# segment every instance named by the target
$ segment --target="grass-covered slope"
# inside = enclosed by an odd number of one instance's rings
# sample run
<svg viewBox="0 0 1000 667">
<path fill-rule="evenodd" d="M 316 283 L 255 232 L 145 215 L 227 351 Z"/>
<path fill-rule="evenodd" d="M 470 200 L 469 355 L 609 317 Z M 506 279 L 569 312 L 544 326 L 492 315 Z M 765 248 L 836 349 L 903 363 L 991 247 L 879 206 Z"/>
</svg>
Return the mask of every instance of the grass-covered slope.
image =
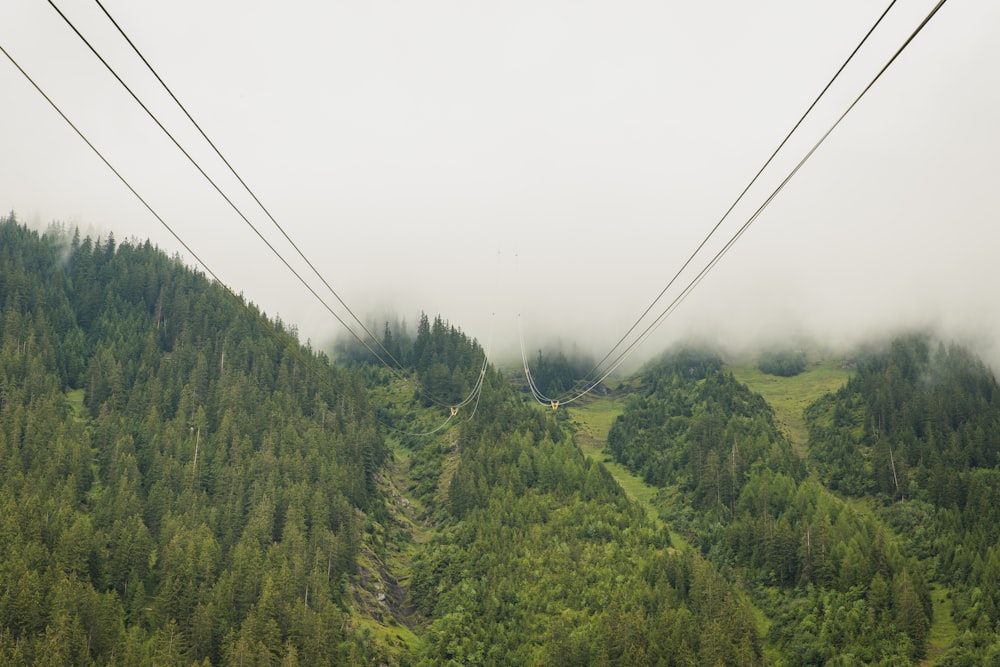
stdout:
<svg viewBox="0 0 1000 667">
<path fill-rule="evenodd" d="M 808 364 L 800 373 L 789 376 L 776 375 L 763 372 L 756 364 L 739 363 L 728 366 L 737 380 L 764 398 L 773 411 L 777 423 L 800 457 L 807 456 L 808 428 L 805 413 L 807 407 L 825 395 L 836 391 L 846 383 L 853 372 L 852 368 L 842 360 L 829 359 Z"/>
</svg>

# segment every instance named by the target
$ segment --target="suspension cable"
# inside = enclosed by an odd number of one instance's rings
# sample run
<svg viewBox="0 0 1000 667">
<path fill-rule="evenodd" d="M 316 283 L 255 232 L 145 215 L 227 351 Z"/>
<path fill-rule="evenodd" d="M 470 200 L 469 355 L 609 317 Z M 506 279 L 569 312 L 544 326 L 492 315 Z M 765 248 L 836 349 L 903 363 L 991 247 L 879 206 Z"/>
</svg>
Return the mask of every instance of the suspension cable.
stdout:
<svg viewBox="0 0 1000 667">
<path fill-rule="evenodd" d="M 302 251 L 240 175 L 181 102 L 152 65 L 105 7 L 100 0 L 94 1 L 143 63 L 173 100 L 227 168 L 279 231 L 286 240 L 327 289 L 337 300 L 367 335 L 378 347 L 385 356 L 402 369 L 402 365 L 360 319 Z"/>
<path fill-rule="evenodd" d="M 559 403 L 564 404 L 575 402 L 591 391 L 619 367 L 641 343 L 645 341 L 700 283 L 758 218 L 766 208 L 862 99 L 936 14 L 947 0 L 940 0 L 851 103 L 815 143 L 753 214 L 688 284 L 685 288 L 629 346 L 617 356 L 609 370 L 583 390 L 568 398 L 562 399 Z"/>
<path fill-rule="evenodd" d="M 280 345 L 291 351 L 298 359 L 305 369 L 314 368 L 313 372 L 319 375 L 312 364 L 308 363 L 302 355 L 300 346 L 287 338 L 283 340 L 273 326 L 258 309 L 251 308 L 251 304 L 231 289 L 166 221 L 109 160 L 83 132 L 63 111 L 59 106 L 40 86 L 5 48 L 0 43 L 0 51 L 24 77 L 36 91 L 117 178 L 125 187 L 159 223 L 204 270 L 222 290 L 230 296 Z M 332 394 L 342 393 L 334 390 L 330 384 Z"/>
<path fill-rule="evenodd" d="M 137 95 L 52 0 L 48 0 L 49 4 L 106 68 L 161 130 L 196 169 L 282 263 L 337 321 L 382 364 L 399 379 L 404 379 L 400 371 L 393 367 L 345 322 L 301 275 L 289 263 L 274 246 L 249 219 L 244 213 L 186 150 L 173 135 L 141 100 Z M 442 407 L 448 407 L 447 403 L 426 394 L 419 390 L 422 396 L 429 401 Z"/>
<path fill-rule="evenodd" d="M 831 87 L 876 29 L 895 4 L 897 0 L 892 0 L 805 111 L 749 182 L 665 286 L 608 352 L 583 378 L 600 373 L 600 368 L 617 350 L 647 316 L 688 267 L 761 176 Z"/>
</svg>

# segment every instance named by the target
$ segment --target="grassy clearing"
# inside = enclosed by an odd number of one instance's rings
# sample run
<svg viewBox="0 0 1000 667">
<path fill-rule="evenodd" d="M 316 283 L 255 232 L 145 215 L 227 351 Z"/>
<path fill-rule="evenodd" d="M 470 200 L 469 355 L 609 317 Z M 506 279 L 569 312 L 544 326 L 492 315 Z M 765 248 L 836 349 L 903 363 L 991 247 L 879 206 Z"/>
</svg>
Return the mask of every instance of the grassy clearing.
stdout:
<svg viewBox="0 0 1000 667">
<path fill-rule="evenodd" d="M 412 656 L 417 655 L 421 646 L 421 639 L 409 629 L 390 620 L 388 625 L 383 625 L 372 619 L 360 616 L 353 616 L 351 622 L 361 633 L 366 633 L 378 643 L 390 649 L 390 651 L 398 654 L 401 648 L 403 653 Z"/>
<path fill-rule="evenodd" d="M 607 436 L 614 421 L 624 410 L 626 398 L 622 397 L 600 397 L 589 401 L 580 407 L 567 408 L 576 429 L 576 441 L 585 456 L 604 465 L 613 475 L 628 497 L 642 505 L 653 520 L 659 525 L 663 525 L 656 507 L 655 500 L 658 490 L 631 473 L 626 467 L 612 460 L 610 456 L 604 453 L 607 441 Z"/>
<path fill-rule="evenodd" d="M 427 542 L 434 532 L 426 522 L 427 510 L 413 493 L 415 486 L 409 474 L 412 451 L 395 443 L 391 443 L 393 457 L 386 467 L 387 477 L 386 491 L 395 502 L 394 508 L 396 512 L 394 517 L 407 532 L 412 544 L 422 544 Z"/>
<path fill-rule="evenodd" d="M 933 605 L 933 617 L 928 638 L 927 654 L 921 665 L 929 666 L 933 664 L 946 653 L 948 648 L 958 636 L 958 630 L 951 613 L 951 589 L 934 583 L 931 587 L 931 594 Z"/>
<path fill-rule="evenodd" d="M 805 457 L 808 435 L 804 414 L 806 407 L 827 393 L 835 391 L 845 384 L 853 372 L 836 359 L 810 365 L 802 374 L 791 377 L 782 377 L 765 374 L 752 364 L 731 365 L 730 369 L 737 380 L 745 384 L 753 391 L 760 394 L 774 410 L 778 425 L 786 435 L 799 455 Z"/>
<path fill-rule="evenodd" d="M 66 392 L 66 400 L 73 413 L 73 416 L 80 421 L 86 418 L 86 412 L 83 404 L 84 398 L 84 389 L 75 389 Z"/>
<path fill-rule="evenodd" d="M 419 653 L 422 642 L 421 635 L 428 622 L 415 607 L 408 593 L 413 558 L 434 533 L 427 510 L 417 497 L 416 482 L 411 474 L 413 451 L 399 443 L 402 433 L 389 428 L 386 441 L 391 454 L 377 479 L 386 502 L 388 517 L 383 523 L 370 519 L 362 536 L 362 547 L 359 554 L 359 572 L 353 592 L 353 607 L 350 624 L 372 642 L 385 648 L 390 654 L 414 656 Z M 403 421 L 403 427 L 418 433 L 439 425 L 439 418 L 434 409 L 424 410 L 416 406 L 414 381 L 394 379 L 369 388 L 369 399 L 371 404 L 391 415 L 404 415 L 416 412 L 418 417 L 411 422 Z M 448 437 L 447 432 L 437 438 Z"/>
<path fill-rule="evenodd" d="M 385 524 L 370 520 L 362 536 L 362 546 L 358 556 L 359 572 L 353 591 L 353 606 L 350 623 L 358 631 L 391 654 L 416 655 L 421 645 L 420 633 L 425 623 L 413 604 L 408 592 L 413 557 L 421 545 L 430 539 L 432 531 L 423 519 L 424 509 L 410 494 L 413 486 L 408 474 L 411 452 L 390 439 L 391 457 L 378 477 L 378 482 L 386 501 L 389 517 Z"/>
</svg>

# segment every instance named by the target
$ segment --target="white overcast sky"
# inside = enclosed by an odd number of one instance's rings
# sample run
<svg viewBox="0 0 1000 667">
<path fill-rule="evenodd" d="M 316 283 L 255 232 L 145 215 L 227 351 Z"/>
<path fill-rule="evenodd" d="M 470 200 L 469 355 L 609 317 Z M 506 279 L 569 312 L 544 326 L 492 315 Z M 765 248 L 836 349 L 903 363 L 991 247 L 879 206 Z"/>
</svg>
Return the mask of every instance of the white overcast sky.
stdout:
<svg viewBox="0 0 1000 667">
<path fill-rule="evenodd" d="M 604 354 L 661 291 L 882 12 L 888 2 L 718 1 L 291 2 L 103 0 L 105 6 L 333 288 L 362 318 L 438 313 L 498 350 L 516 350 L 519 327 L 530 349 L 556 337 Z M 674 336 L 715 336 L 730 343 L 783 334 L 853 339 L 892 327 L 932 325 L 989 343 L 1000 329 L 1000 4 L 993 0 L 950 0 L 695 292 L 644 347 L 649 355 Z M 170 143 L 45 1 L 5 0 L 0 5 L 0 42 L 222 280 L 321 345 L 343 330 L 334 318 L 305 290 Z M 121 240 L 149 238 L 172 254 L 180 247 L 4 58 L 0 62 L 0 207 L 41 228 L 54 219 Z M 57 4 L 302 275 L 316 281 L 192 129 L 91 0 L 56 0 Z M 719 232 L 720 243 L 740 227 L 935 5 L 935 0 L 901 0 L 761 182 Z M 346 320 L 335 298 L 317 285 L 317 292 Z"/>
</svg>

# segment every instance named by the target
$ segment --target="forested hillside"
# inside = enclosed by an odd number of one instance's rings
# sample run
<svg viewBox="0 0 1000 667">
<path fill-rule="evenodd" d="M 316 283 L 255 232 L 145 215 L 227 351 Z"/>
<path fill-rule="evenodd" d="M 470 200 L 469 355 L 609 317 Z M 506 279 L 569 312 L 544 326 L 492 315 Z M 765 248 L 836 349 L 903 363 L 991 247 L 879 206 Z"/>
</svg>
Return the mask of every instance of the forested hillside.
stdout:
<svg viewBox="0 0 1000 667">
<path fill-rule="evenodd" d="M 927 664 L 960 665 L 1000 663 L 997 584 L 1000 579 L 1000 480 L 996 468 L 1000 443 L 1000 394 L 993 374 L 967 349 L 934 341 L 929 335 L 912 335 L 858 355 L 855 374 L 845 387 L 807 407 L 808 457 L 799 461 L 776 426 L 769 406 L 731 376 L 720 359 L 711 353 L 679 352 L 648 368 L 642 376 L 647 391 L 632 399 L 609 433 L 608 452 L 636 473 L 660 487 L 664 514 L 725 572 L 730 585 L 747 588 L 771 621 L 767 644 L 774 664 L 908 664 L 926 657 Z M 937 612 L 938 635 L 931 646 L 930 631 Z M 931 595 L 936 589 L 941 604 L 935 609 Z"/>
<path fill-rule="evenodd" d="M 748 664 L 762 664 L 761 643 L 750 607 L 695 550 L 671 548 L 668 534 L 628 500 L 604 468 L 585 459 L 553 415 L 526 405 L 497 371 L 485 363 L 480 345 L 440 318 L 422 317 L 413 338 L 387 330 L 383 345 L 407 366 L 398 373 L 364 362 L 340 368 L 298 341 L 290 330 L 150 245 L 89 239 L 55 227 L 42 236 L 8 219 L 0 227 L 0 342 L 0 462 L 4 475 L 0 498 L 0 662 L 7 664 Z M 385 641 L 375 628 L 393 623 L 393 615 L 365 608 L 359 589 L 374 576 L 363 560 L 379 559 L 393 550 L 409 553 L 398 565 L 415 607 L 416 642 Z M 408 492 L 422 508 L 427 542 L 405 546 L 395 512 L 404 503 L 383 495 L 384 463 L 391 454 L 383 435 L 410 461 Z M 448 406 L 474 395 L 445 428 L 431 427 Z M 378 576 L 393 577 L 380 562 Z"/>
<path fill-rule="evenodd" d="M 57 665 L 168 664 L 338 664 L 364 659 L 366 648 L 353 639 L 347 624 L 348 584 L 357 567 L 361 512 L 381 508 L 373 476 L 387 454 L 359 375 L 332 366 L 325 357 L 299 344 L 289 330 L 149 245 L 89 239 L 55 228 L 42 237 L 10 219 L 0 222 L 0 560 L 0 663 Z"/>
<path fill-rule="evenodd" d="M 414 502 L 426 509 L 425 521 L 434 527 L 432 537 L 415 551 L 408 578 L 414 603 L 427 621 L 420 647 L 409 657 L 418 664 L 659 665 L 763 664 L 762 647 L 752 609 L 695 550 L 672 548 L 668 533 L 628 499 L 604 467 L 585 458 L 555 412 L 525 403 L 500 373 L 490 366 L 485 372 L 481 396 L 458 413 L 450 430 L 434 433 L 433 420 L 414 418 L 413 406 L 424 403 L 426 396 L 404 392 L 398 402 L 386 401 L 380 408 L 391 435 L 408 454 Z M 385 339 L 398 342 L 404 358 L 411 349 L 435 350 L 414 367 L 420 379 L 439 365 L 438 374 L 454 377 L 455 386 L 468 384 L 482 372 L 482 349 L 443 320 L 427 326 L 422 319 L 414 340 L 391 332 Z M 471 354 L 450 353 L 454 344 L 465 345 Z M 371 367 L 368 373 L 388 379 L 385 372 Z"/>
<path fill-rule="evenodd" d="M 668 354 L 621 387 L 606 452 L 658 491 L 659 520 L 628 498 L 606 467 L 577 448 L 569 412 L 535 405 L 490 363 L 479 343 L 439 316 L 421 315 L 413 333 L 386 323 L 379 342 L 391 370 L 358 345 L 341 346 L 337 363 L 297 340 L 297 332 L 147 243 L 85 238 L 57 226 L 40 235 L 9 217 L 0 226 L 0 664 L 83 665 L 466 665 L 819 665 L 1000 664 L 1000 472 L 1000 390 L 992 373 L 969 350 L 917 334 L 857 355 L 853 379 L 805 410 L 808 443 L 793 450 L 764 399 L 739 382 L 715 353 L 689 350 Z M 537 362 L 548 387 L 570 386 L 586 363 L 554 354 Z M 802 368 L 770 359 L 759 368 L 793 383 Z"/>
<path fill-rule="evenodd" d="M 908 664 L 922 655 L 930 621 L 930 597 L 921 566 L 872 511 L 853 506 L 828 491 L 793 452 L 790 444 L 775 426 L 771 410 L 761 398 L 736 381 L 714 353 L 684 351 L 668 357 L 645 371 L 646 393 L 632 399 L 609 433 L 609 451 L 622 463 L 664 489 L 667 519 L 688 536 L 711 561 L 727 573 L 729 585 L 750 589 L 757 604 L 771 620 L 768 638 L 773 664 Z"/>
<path fill-rule="evenodd" d="M 992 372 L 966 348 L 938 342 L 926 334 L 895 339 L 886 349 L 869 353 L 860 360 L 857 374 L 844 388 L 813 405 L 807 412 L 810 429 L 810 446 L 823 482 L 853 497 L 875 496 L 882 506 L 881 513 L 903 539 L 908 552 L 920 559 L 925 575 L 951 590 L 951 611 L 960 633 L 939 664 L 956 665 L 1000 664 L 1000 468 L 1000 389 Z"/>
</svg>

